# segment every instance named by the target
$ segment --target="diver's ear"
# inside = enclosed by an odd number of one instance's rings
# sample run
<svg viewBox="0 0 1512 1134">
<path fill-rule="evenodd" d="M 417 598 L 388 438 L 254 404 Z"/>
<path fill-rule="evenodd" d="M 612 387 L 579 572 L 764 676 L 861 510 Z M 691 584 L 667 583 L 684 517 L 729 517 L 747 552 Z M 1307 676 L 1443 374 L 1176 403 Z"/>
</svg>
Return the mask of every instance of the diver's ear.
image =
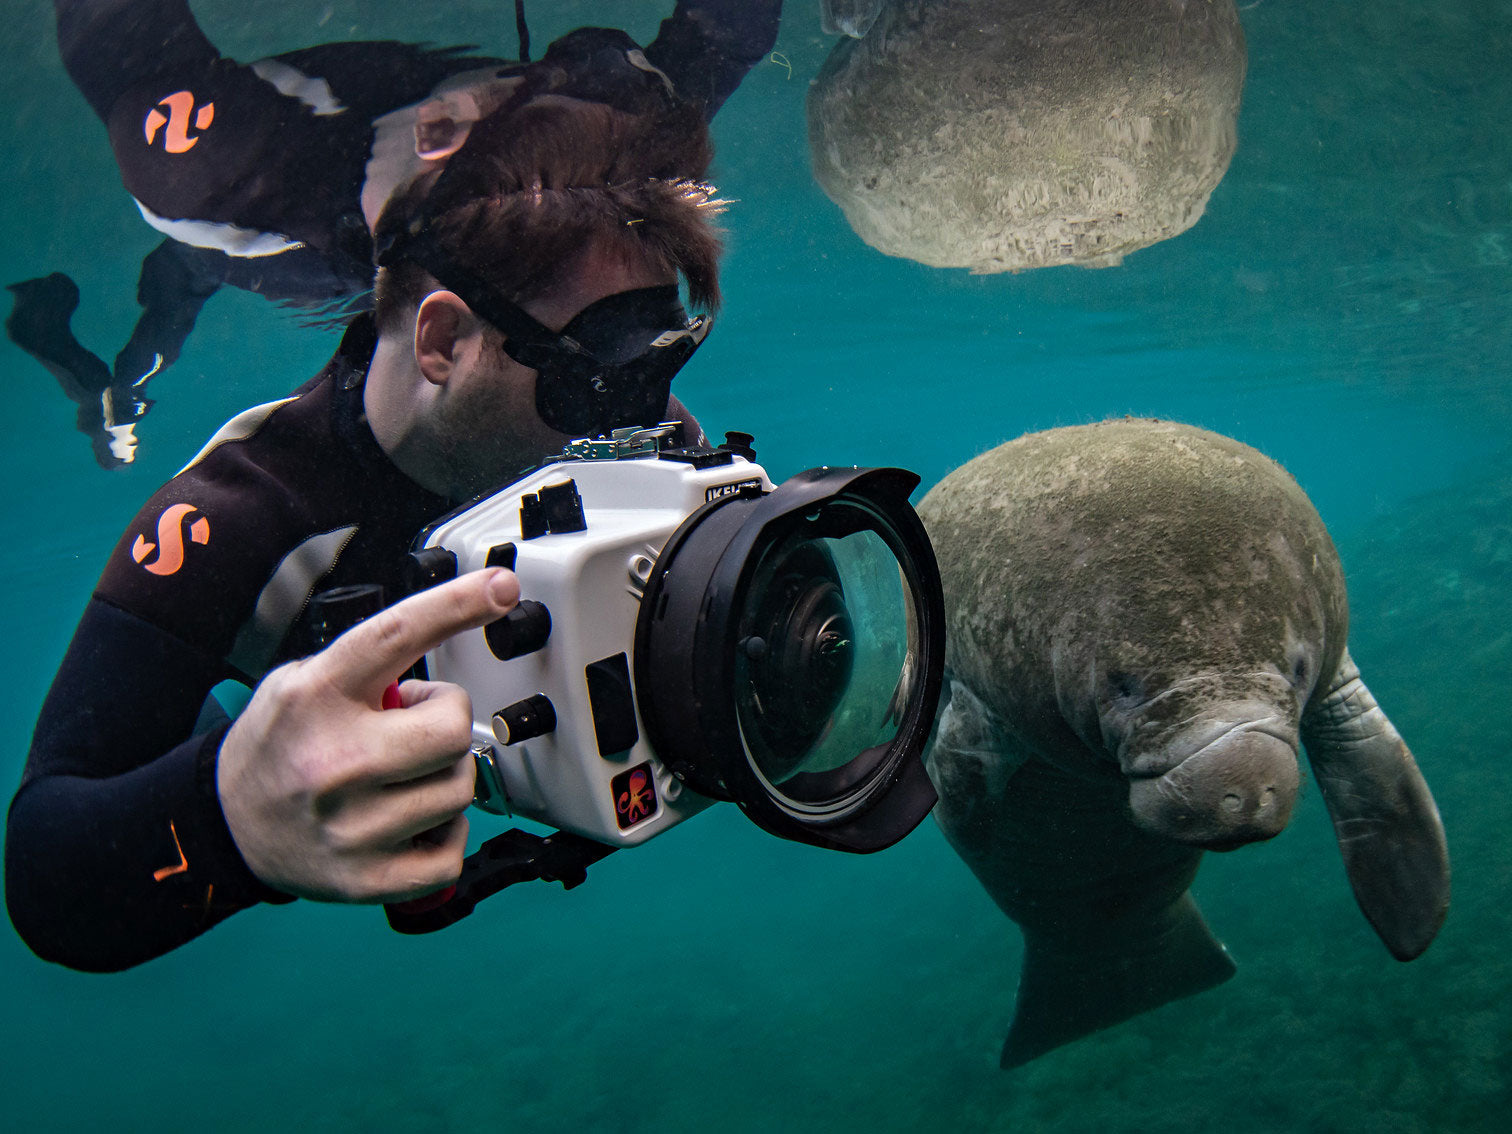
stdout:
<svg viewBox="0 0 1512 1134">
<path fill-rule="evenodd" d="M 425 379 L 435 385 L 445 385 L 457 369 L 460 343 L 477 330 L 477 322 L 470 309 L 460 297 L 446 289 L 430 293 L 421 303 L 415 317 L 414 351 L 417 364 Z"/>
</svg>

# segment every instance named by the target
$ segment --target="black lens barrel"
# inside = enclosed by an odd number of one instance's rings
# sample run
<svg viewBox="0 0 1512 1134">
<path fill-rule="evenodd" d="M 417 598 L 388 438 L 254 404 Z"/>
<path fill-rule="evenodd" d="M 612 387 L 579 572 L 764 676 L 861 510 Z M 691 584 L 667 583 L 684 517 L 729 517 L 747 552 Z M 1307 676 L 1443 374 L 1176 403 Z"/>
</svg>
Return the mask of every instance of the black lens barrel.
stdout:
<svg viewBox="0 0 1512 1134">
<path fill-rule="evenodd" d="M 923 527 L 906 500 L 919 478 L 903 469 L 821 469 L 799 474 L 766 496 L 746 494 L 715 500 L 691 515 L 667 542 L 647 585 L 637 626 L 635 668 L 638 704 L 651 746 L 674 773 L 700 794 L 736 802 L 758 825 L 780 837 L 838 850 L 869 852 L 891 845 L 920 823 L 937 799 L 921 761 L 943 683 L 944 611 L 938 569 Z M 747 634 L 738 628 L 749 611 L 752 566 L 784 539 L 801 549 L 805 524 L 823 533 L 830 524 L 874 531 L 895 555 L 913 599 L 915 622 L 910 639 L 913 675 L 892 743 L 859 754 L 844 769 L 800 775 L 823 805 L 798 809 L 779 799 L 751 756 L 754 739 L 743 735 L 736 694 L 737 650 L 755 664 L 757 695 L 764 683 L 775 700 L 772 729 L 797 729 L 792 737 L 758 738 L 768 753 L 802 752 L 848 680 L 847 617 L 843 595 L 820 563 L 794 563 L 791 602 L 775 606 L 769 625 Z M 782 683 L 807 674 L 806 688 L 784 689 Z"/>
</svg>

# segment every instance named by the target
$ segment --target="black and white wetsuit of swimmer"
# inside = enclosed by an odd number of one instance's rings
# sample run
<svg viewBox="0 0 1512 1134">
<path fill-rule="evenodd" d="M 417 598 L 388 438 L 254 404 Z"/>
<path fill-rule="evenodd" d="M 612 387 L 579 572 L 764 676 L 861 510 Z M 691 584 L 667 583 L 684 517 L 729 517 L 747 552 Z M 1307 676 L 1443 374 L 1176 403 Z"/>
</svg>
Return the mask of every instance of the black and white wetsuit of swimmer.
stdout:
<svg viewBox="0 0 1512 1134">
<path fill-rule="evenodd" d="M 335 323 L 367 307 L 373 272 L 371 228 L 391 191 L 441 163 L 462 144 L 472 123 L 508 98 L 526 75 L 602 101 L 633 100 L 650 75 L 712 116 L 775 42 L 782 0 L 681 0 L 644 52 L 618 30 L 584 28 L 554 43 L 535 69 L 461 48 L 432 49 L 393 41 L 328 43 L 245 64 L 223 57 L 197 25 L 186 0 L 55 0 L 60 54 L 70 76 L 106 126 L 123 181 L 146 221 L 166 238 L 143 262 L 137 292 L 143 314 L 111 367 L 76 340 L 69 321 L 80 300 L 77 286 L 62 272 L 10 285 L 16 299 L 6 326 L 10 338 L 50 370 L 78 407 L 77 426 L 90 437 L 98 464 L 111 469 L 132 462 L 137 445 L 135 423 L 150 409 L 146 384 L 176 360 L 204 302 L 224 284 L 240 287 Z"/>
</svg>

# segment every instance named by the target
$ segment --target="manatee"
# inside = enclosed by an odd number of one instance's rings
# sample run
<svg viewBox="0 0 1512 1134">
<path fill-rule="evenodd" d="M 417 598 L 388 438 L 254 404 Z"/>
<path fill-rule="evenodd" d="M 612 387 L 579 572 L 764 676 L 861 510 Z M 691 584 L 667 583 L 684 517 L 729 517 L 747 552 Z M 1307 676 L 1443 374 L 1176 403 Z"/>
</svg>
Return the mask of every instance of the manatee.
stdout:
<svg viewBox="0 0 1512 1134">
<path fill-rule="evenodd" d="M 868 4 L 829 2 L 824 26 L 843 31 L 872 19 L 863 37 L 839 40 L 809 91 L 807 107 L 812 169 L 818 182 L 864 241 L 882 252 L 936 267 L 961 267 L 984 273 L 1066 264 L 1113 266 L 1127 253 L 1179 234 L 1195 224 L 1232 158 L 1246 62 L 1245 40 L 1233 0 L 887 0 Z"/>
<path fill-rule="evenodd" d="M 1348 603 L 1340 561 L 1324 524 L 1298 484 L 1277 463 L 1234 439 L 1172 422 L 1125 419 L 1031 434 L 995 448 L 954 471 L 930 491 L 919 507 L 940 562 L 946 596 L 949 697 L 928 762 L 940 796 L 935 815 L 948 840 L 1025 938 L 1024 963 L 1001 1064 L 1014 1067 L 1071 1040 L 1227 980 L 1236 969 L 1188 893 L 1204 850 L 1223 851 L 1275 836 L 1286 826 L 1299 793 L 1299 739 L 1333 824 L 1357 903 L 1393 956 L 1408 961 L 1426 950 L 1447 914 L 1449 859 L 1438 811 L 1412 755 L 1363 682 L 1347 648 Z"/>
</svg>

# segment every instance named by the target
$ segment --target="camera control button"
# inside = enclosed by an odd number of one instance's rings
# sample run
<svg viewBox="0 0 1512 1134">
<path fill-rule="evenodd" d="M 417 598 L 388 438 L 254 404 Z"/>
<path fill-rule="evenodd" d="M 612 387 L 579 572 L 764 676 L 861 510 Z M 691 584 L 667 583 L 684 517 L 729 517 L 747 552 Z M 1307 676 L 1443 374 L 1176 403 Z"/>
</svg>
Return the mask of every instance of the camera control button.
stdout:
<svg viewBox="0 0 1512 1134">
<path fill-rule="evenodd" d="M 585 667 L 585 676 L 599 754 L 605 758 L 629 751 L 639 740 L 627 655 L 623 652 L 592 663 Z"/>
<path fill-rule="evenodd" d="M 554 731 L 557 721 L 555 710 L 550 700 L 543 694 L 536 694 L 502 708 L 493 714 L 492 723 L 495 736 L 503 745 L 513 745 Z"/>
<path fill-rule="evenodd" d="M 404 566 L 405 585 L 409 593 L 414 593 L 456 578 L 458 574 L 458 562 L 455 554 L 442 546 L 425 548 L 409 554 Z"/>
<path fill-rule="evenodd" d="M 558 534 L 586 531 L 586 520 L 582 500 L 575 481 L 570 478 L 562 483 L 542 486 L 537 493 L 522 496 L 520 502 L 521 539 L 530 540 L 549 534 Z"/>
<path fill-rule="evenodd" d="M 531 600 L 521 600 L 512 611 L 484 627 L 485 639 L 493 655 L 500 661 L 508 661 L 543 648 L 549 638 L 552 624 L 548 608 L 542 603 Z"/>
</svg>

